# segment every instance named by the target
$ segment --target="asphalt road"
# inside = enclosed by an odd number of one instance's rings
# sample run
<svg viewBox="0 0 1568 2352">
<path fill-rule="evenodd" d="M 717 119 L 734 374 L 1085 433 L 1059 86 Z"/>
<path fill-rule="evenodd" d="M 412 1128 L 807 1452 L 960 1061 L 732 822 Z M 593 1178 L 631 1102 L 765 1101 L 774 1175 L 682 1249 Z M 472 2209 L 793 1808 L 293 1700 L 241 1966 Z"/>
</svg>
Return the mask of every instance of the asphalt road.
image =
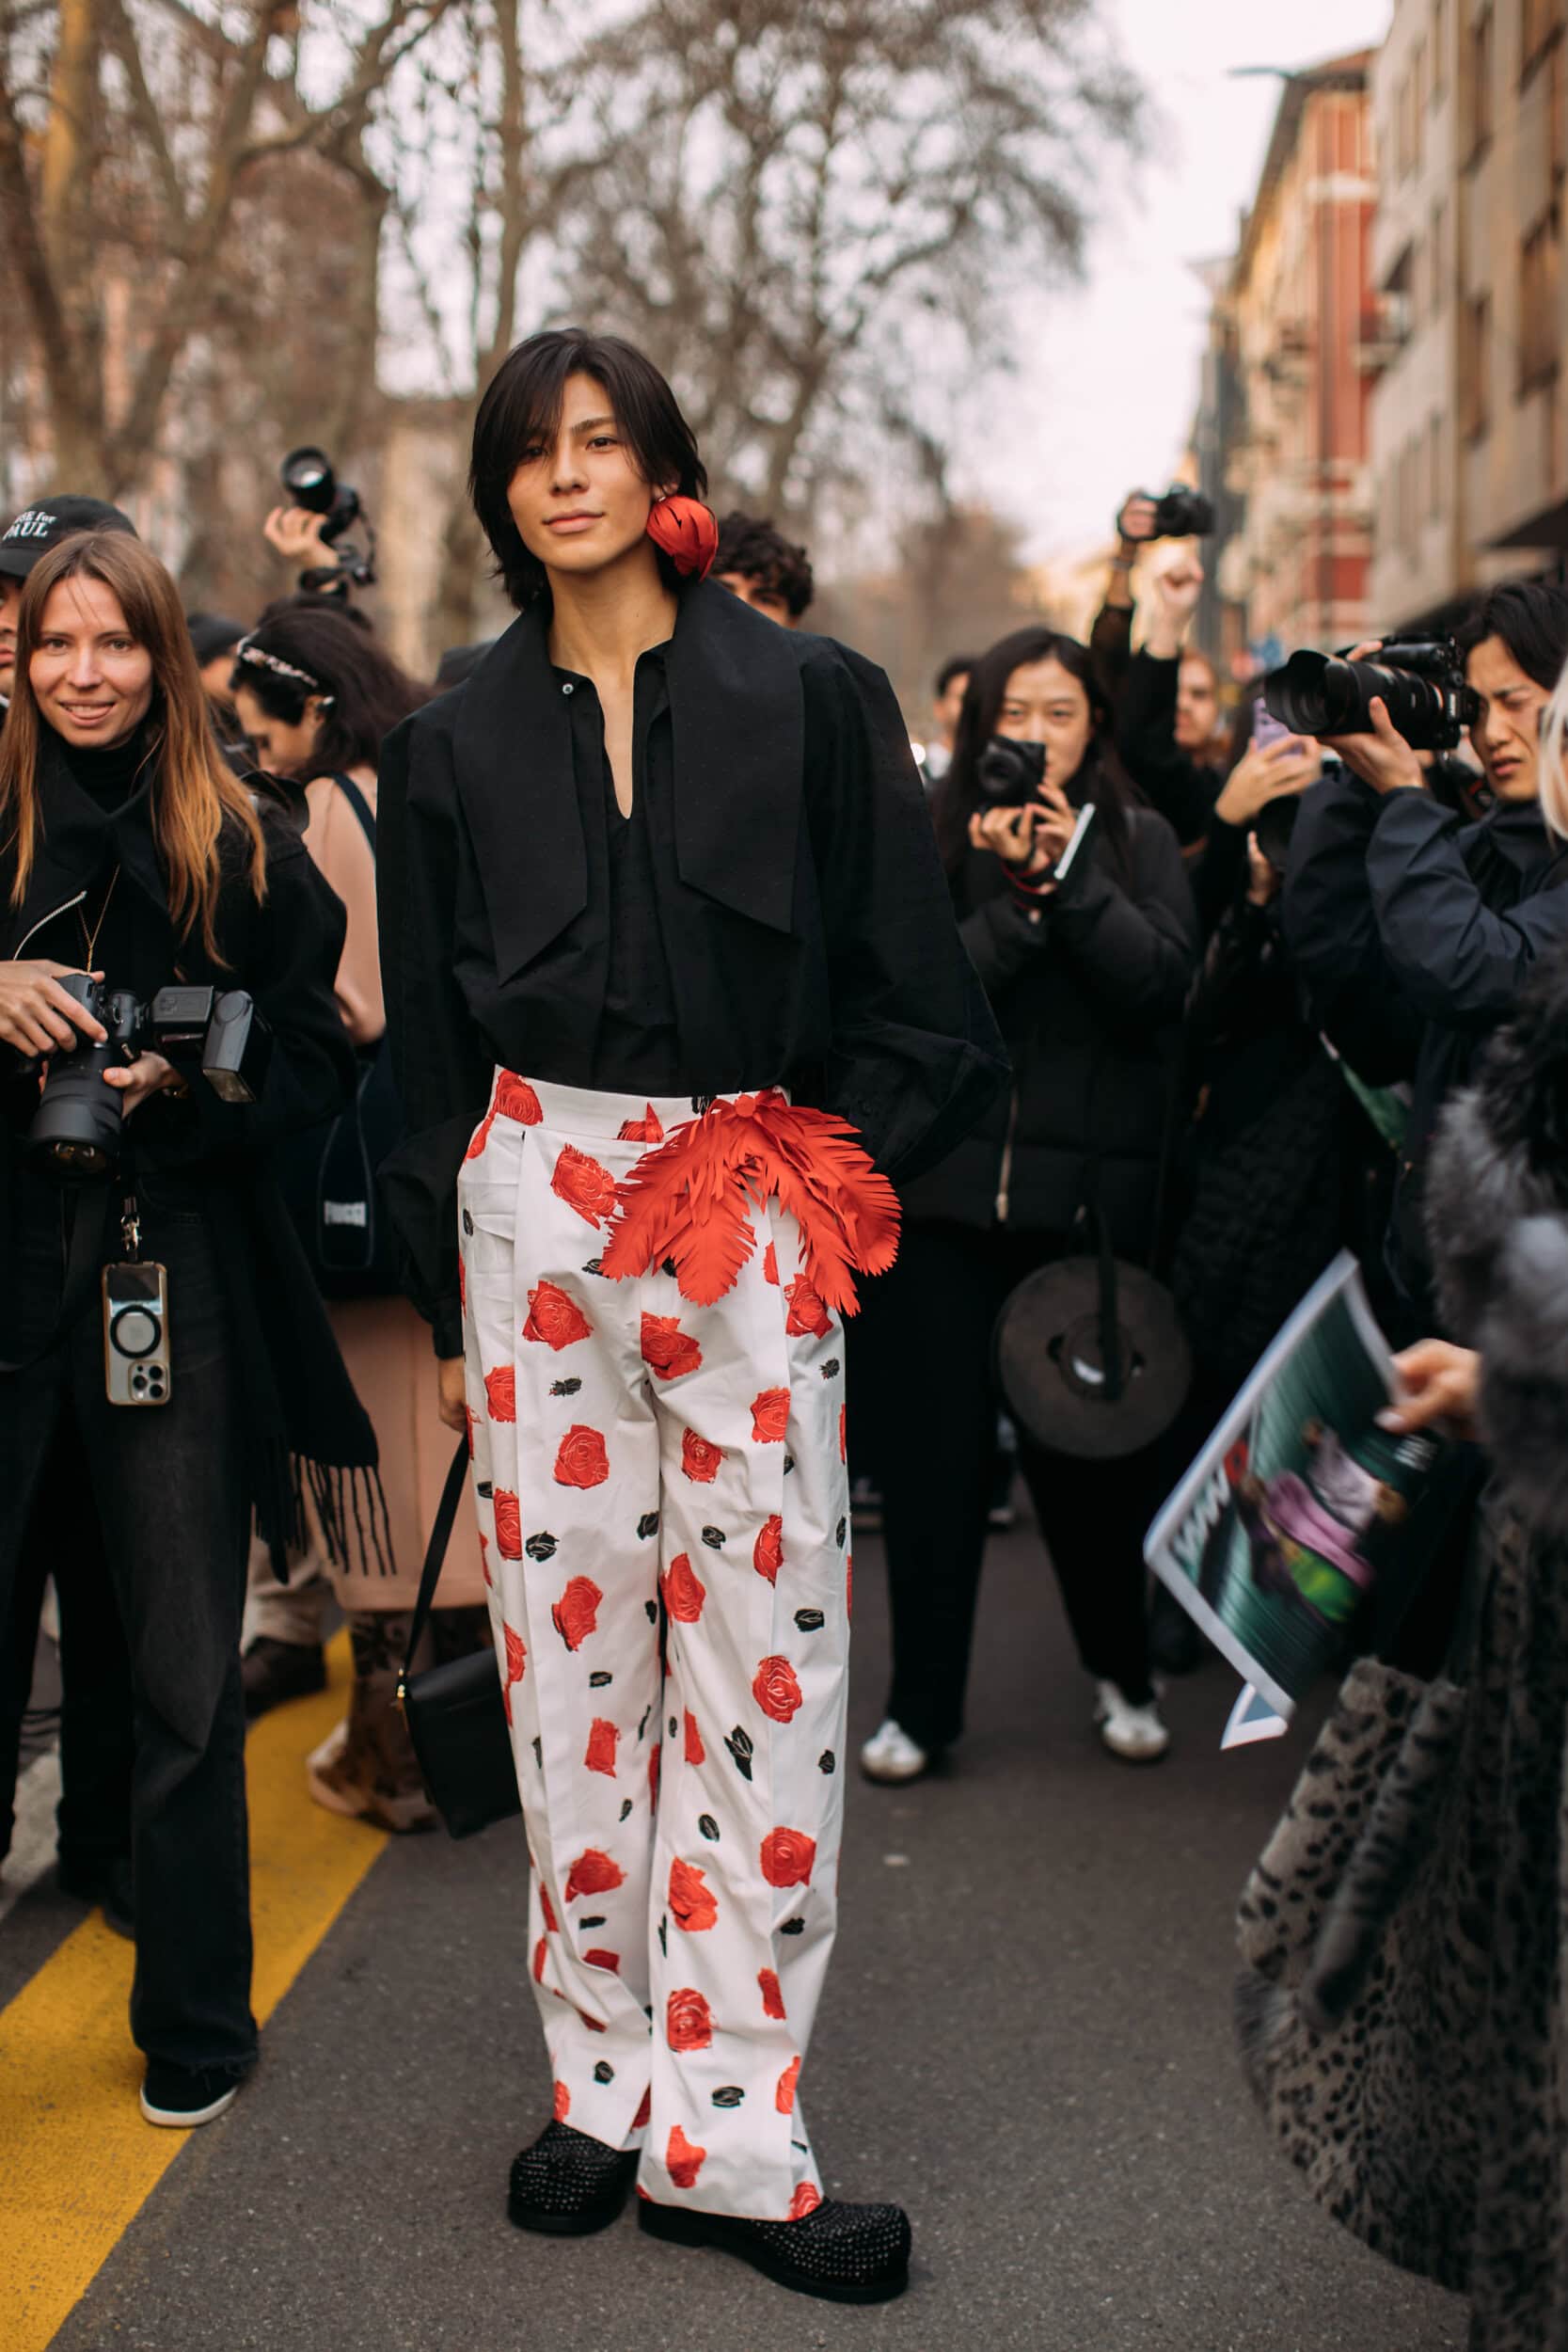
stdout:
<svg viewBox="0 0 1568 2352">
<path fill-rule="evenodd" d="M 1235 1684 L 1217 1667 L 1171 1692 L 1177 1752 L 1154 1772 L 1118 1766 L 1099 1750 L 1051 1582 L 1031 1532 L 992 1544 L 968 1739 L 949 1774 L 900 1794 L 849 1780 L 842 1932 L 803 2085 L 828 2194 L 905 2201 L 915 2225 L 915 2280 L 902 2303 L 865 2312 L 788 2296 L 729 2258 L 647 2242 L 629 2217 L 601 2239 L 560 2244 L 516 2233 L 503 2215 L 507 2162 L 548 2113 L 548 2080 L 526 1974 L 524 1846 L 515 1822 L 458 1847 L 439 1836 L 391 1843 L 272 2020 L 261 2068 L 227 2120 L 195 2135 L 55 2340 L 55 2352 L 785 2352 L 856 2346 L 919 2352 L 1433 2352 L 1465 2343 L 1464 2307 L 1381 2265 L 1316 2210 L 1255 2122 L 1232 2054 L 1227 2009 L 1233 1899 L 1293 1777 L 1303 1739 L 1222 1756 L 1216 1745 Z M 879 1720 L 886 1651 L 878 1545 L 862 1536 L 857 1588 L 856 1736 Z M 7 1922 L 13 1964 L 52 1934 L 48 1897 Z"/>
</svg>

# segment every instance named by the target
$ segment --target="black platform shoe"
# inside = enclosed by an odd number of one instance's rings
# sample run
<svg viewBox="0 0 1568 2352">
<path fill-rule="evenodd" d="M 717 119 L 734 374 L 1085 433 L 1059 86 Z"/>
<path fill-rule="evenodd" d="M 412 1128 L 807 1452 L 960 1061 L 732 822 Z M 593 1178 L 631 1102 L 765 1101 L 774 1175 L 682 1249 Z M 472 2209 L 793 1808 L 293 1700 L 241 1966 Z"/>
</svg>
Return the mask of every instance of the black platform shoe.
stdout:
<svg viewBox="0 0 1568 2352">
<path fill-rule="evenodd" d="M 739 2256 L 779 2284 L 817 2298 L 866 2305 L 895 2299 L 908 2285 L 911 2238 L 909 2219 L 902 2209 L 892 2204 L 852 2205 L 826 2200 L 800 2220 L 778 2222 L 715 2215 L 643 2201 L 638 2206 L 642 2229 L 669 2242 L 714 2247 Z"/>
<path fill-rule="evenodd" d="M 548 2234 L 587 2235 L 613 2223 L 623 2209 L 636 2174 L 639 2159 L 637 2151 L 619 2152 L 562 2122 L 551 2121 L 538 2139 L 517 2154 L 511 2168 L 508 2204 L 509 2218 L 518 2227 Z"/>
</svg>

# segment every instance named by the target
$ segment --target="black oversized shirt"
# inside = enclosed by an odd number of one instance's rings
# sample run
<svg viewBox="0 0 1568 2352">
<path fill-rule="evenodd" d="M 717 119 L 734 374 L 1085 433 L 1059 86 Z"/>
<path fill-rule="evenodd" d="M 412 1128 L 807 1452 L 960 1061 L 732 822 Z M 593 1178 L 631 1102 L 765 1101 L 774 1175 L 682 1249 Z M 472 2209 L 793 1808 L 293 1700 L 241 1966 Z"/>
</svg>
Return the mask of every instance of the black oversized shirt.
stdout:
<svg viewBox="0 0 1568 2352">
<path fill-rule="evenodd" d="M 461 1352 L 454 1182 L 499 1065 L 544 1082 L 636 1092 L 628 1068 L 671 1069 L 678 1082 L 641 1090 L 714 1095 L 778 1085 L 847 1119 L 895 1180 L 940 1158 L 986 1109 L 1006 1074 L 999 1031 L 962 946 L 901 715 L 883 674 L 833 641 L 782 629 L 719 587 L 700 582 L 682 590 L 673 635 L 658 652 L 667 704 L 652 689 L 638 722 L 645 823 L 633 860 L 612 861 L 608 809 L 578 755 L 603 749 L 599 712 L 574 718 L 581 686 L 550 665 L 546 613 L 532 610 L 513 625 L 465 684 L 425 707 L 387 739 L 378 790 L 380 930 L 388 1023 L 409 1136 L 382 1173 L 408 1258 L 408 1283 L 444 1357 Z M 673 1057 L 619 1017 L 628 951 L 658 954 L 673 1012 Z"/>
</svg>

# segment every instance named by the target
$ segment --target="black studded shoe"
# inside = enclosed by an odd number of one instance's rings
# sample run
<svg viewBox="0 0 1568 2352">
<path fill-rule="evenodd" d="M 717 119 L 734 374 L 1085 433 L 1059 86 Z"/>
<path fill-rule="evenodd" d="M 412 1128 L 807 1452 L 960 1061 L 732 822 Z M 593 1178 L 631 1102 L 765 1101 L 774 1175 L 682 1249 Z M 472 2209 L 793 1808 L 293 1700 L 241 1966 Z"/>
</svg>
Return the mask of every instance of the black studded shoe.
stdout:
<svg viewBox="0 0 1568 2352">
<path fill-rule="evenodd" d="M 587 2235 L 610 2226 L 623 2210 L 638 2169 L 638 2151 L 617 2151 L 566 2124 L 552 2120 L 538 2139 L 519 2153 L 510 2169 L 508 2217 L 518 2227 L 548 2234 Z"/>
<path fill-rule="evenodd" d="M 826 2200 L 800 2220 L 781 2222 L 721 2216 L 642 2201 L 638 2206 L 641 2226 L 651 2234 L 678 2244 L 712 2246 L 738 2256 L 784 2287 L 823 2299 L 845 2303 L 868 2304 L 893 2300 L 908 2286 L 911 2236 L 909 2219 L 901 2208 L 889 2204 L 853 2205 Z"/>
</svg>

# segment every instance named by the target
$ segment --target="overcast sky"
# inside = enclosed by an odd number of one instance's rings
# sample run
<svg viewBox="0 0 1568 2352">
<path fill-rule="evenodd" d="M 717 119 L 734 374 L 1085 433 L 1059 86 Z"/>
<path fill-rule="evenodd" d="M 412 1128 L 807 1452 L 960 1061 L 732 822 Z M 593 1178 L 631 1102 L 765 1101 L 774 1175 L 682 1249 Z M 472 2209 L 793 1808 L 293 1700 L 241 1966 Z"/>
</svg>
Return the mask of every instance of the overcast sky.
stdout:
<svg viewBox="0 0 1568 2352">
<path fill-rule="evenodd" d="M 1104 532 L 1128 487 L 1163 485 L 1182 450 L 1196 394 L 1206 301 L 1189 263 L 1234 249 L 1238 217 L 1255 185 L 1280 93 L 1277 81 L 1229 79 L 1230 68 L 1245 65 L 1304 66 L 1379 41 L 1392 11 L 1386 0 L 1101 0 L 1121 31 L 1122 47 L 1161 109 L 1152 151 L 1094 244 L 1085 288 L 1043 300 L 1022 321 L 1021 369 L 1002 393 L 1010 426 L 957 473 L 958 486 L 1018 516 L 1028 528 L 1027 554 L 1034 560 L 1091 543 Z"/>
</svg>

